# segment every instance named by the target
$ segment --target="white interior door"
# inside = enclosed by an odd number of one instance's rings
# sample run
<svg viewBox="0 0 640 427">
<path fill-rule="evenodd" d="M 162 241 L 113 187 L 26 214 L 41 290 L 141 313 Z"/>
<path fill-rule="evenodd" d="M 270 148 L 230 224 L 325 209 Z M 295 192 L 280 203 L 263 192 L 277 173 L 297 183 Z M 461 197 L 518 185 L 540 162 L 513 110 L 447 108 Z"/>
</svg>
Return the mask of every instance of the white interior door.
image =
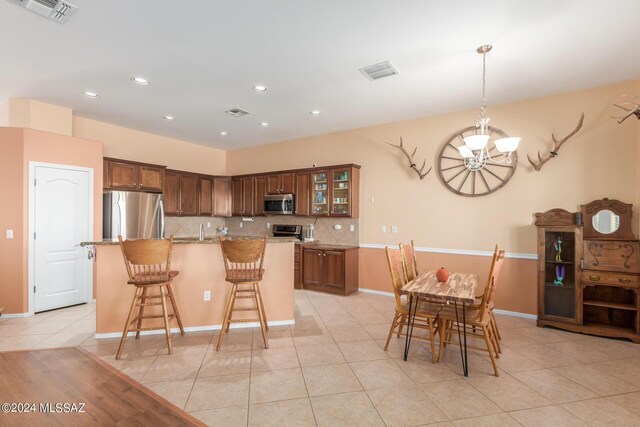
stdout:
<svg viewBox="0 0 640 427">
<path fill-rule="evenodd" d="M 92 174 L 90 170 L 61 166 L 50 166 L 36 165 L 33 170 L 35 178 L 33 190 L 35 197 L 30 199 L 34 204 L 32 229 L 34 233 L 31 237 L 34 246 L 33 257 L 34 311 L 38 312 L 87 302 L 92 284 L 91 265 L 79 243 L 92 240 L 92 209 L 91 204 Z"/>
</svg>

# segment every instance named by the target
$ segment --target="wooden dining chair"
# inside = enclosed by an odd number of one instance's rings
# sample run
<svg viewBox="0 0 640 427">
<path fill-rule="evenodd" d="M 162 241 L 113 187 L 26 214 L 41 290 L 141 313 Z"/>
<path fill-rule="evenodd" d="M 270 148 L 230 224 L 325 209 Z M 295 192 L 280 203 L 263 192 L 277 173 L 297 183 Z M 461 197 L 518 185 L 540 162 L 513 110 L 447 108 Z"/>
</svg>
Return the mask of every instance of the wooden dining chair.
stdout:
<svg viewBox="0 0 640 427">
<path fill-rule="evenodd" d="M 180 272 L 170 270 L 170 265 L 173 240 L 173 235 L 169 240 L 161 239 L 122 240 L 122 235 L 118 237 L 129 279 L 126 283 L 135 286 L 135 292 L 115 359 L 120 359 L 131 326 L 135 323 L 135 339 L 139 339 L 141 330 L 159 330 L 164 329 L 168 348 L 168 353 L 172 355 L 172 348 L 170 328 L 170 320 L 176 319 L 182 335 L 184 335 L 184 329 L 172 289 L 172 281 Z M 163 319 L 164 327 L 142 327 L 143 319 L 159 319 Z M 145 308 L 152 306 L 162 306 L 162 314 L 145 315 Z M 171 306 L 173 313 L 169 314 L 167 308 L 167 297 Z M 134 317 L 135 309 L 138 308 L 138 314 Z M 150 294 L 155 290 L 159 292 L 155 295 Z"/>
<path fill-rule="evenodd" d="M 417 264 L 416 254 L 415 250 L 414 241 L 412 240 L 407 244 L 400 243 L 399 246 L 402 257 L 403 268 L 406 282 L 408 282 L 416 278 L 419 274 Z"/>
<path fill-rule="evenodd" d="M 495 376 L 500 376 L 495 359 L 499 357 L 497 338 L 491 325 L 490 308 L 493 304 L 496 287 L 506 252 L 496 245 L 493 255 L 487 283 L 479 303 L 470 304 L 466 306 L 466 324 L 458 326 L 465 328 L 467 336 L 484 339 L 485 347 L 469 347 L 481 350 L 485 350 L 489 353 Z M 461 307 L 446 306 L 439 314 L 439 321 L 440 347 L 437 361 L 441 361 L 446 346 L 452 342 L 453 333 L 458 327 L 457 321 L 463 318 Z"/>
<path fill-rule="evenodd" d="M 269 348 L 266 333 L 269 329 L 259 285 L 264 273 L 263 264 L 267 239 L 266 235 L 263 239 L 227 239 L 222 237 L 220 242 L 226 274 L 225 280 L 233 285 L 229 296 L 222 326 L 215 351 L 220 350 L 224 335 L 229 331 L 231 323 L 248 322 L 254 322 L 259 321 L 265 348 Z M 233 319 L 233 312 L 248 312 L 251 311 L 257 312 L 258 318 L 243 318 Z M 253 300 L 255 307 L 247 307 L 245 303 L 236 308 L 237 300 Z"/>
<path fill-rule="evenodd" d="M 393 249 L 386 247 L 385 249 L 390 272 L 396 305 L 395 312 L 384 349 L 386 351 L 388 348 L 391 338 L 395 332 L 398 337 L 407 335 L 402 332 L 403 327 L 408 325 L 409 305 L 406 296 L 401 294 L 401 289 L 407 283 L 403 265 L 401 249 Z M 432 358 L 432 362 L 436 363 L 435 342 L 435 338 L 437 331 L 437 320 L 438 311 L 442 308 L 442 304 L 434 304 L 415 300 L 418 306 L 415 318 L 414 328 L 424 329 L 428 331 L 428 338 L 416 336 L 412 338 L 419 339 L 424 339 L 430 342 Z"/>
</svg>

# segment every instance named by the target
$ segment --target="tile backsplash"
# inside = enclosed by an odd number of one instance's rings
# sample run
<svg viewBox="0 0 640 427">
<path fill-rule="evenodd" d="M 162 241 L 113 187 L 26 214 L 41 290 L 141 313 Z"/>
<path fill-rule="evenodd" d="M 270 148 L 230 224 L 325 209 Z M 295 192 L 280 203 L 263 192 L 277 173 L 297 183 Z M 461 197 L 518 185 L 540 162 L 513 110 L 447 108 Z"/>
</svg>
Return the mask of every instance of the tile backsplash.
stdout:
<svg viewBox="0 0 640 427">
<path fill-rule="evenodd" d="M 359 245 L 359 222 L 358 218 L 332 218 L 318 217 L 314 227 L 314 239 L 318 242 L 330 244 L 353 245 Z M 302 225 L 304 235 L 309 225 L 316 221 L 316 218 L 308 217 L 286 216 L 268 216 L 266 217 L 255 217 L 253 221 L 244 221 L 239 217 L 226 218 L 226 225 L 229 229 L 229 234 L 234 235 L 247 235 L 258 236 L 266 234 L 272 236 L 271 225 L 277 224 Z M 336 230 L 333 226 L 340 225 L 342 229 Z M 350 225 L 354 225 L 354 231 L 350 231 Z"/>
<path fill-rule="evenodd" d="M 165 238 L 173 234 L 175 238 L 198 237 L 200 224 L 205 224 L 205 236 L 209 237 L 218 234 L 217 228 L 227 226 L 229 235 L 239 235 L 260 236 L 265 234 L 272 236 L 271 228 L 273 224 L 303 225 L 303 237 L 308 227 L 317 219 L 309 217 L 281 216 L 269 216 L 265 217 L 255 217 L 254 221 L 244 221 L 239 217 L 226 218 L 212 217 L 165 217 Z M 359 220 L 355 218 L 331 218 L 319 217 L 314 226 L 314 237 L 317 242 L 330 244 L 353 245 L 359 245 Z M 336 230 L 334 225 L 340 225 L 342 229 Z M 350 225 L 354 225 L 354 231 L 350 231 Z"/>
<path fill-rule="evenodd" d="M 194 237 L 198 237 L 200 224 L 204 224 L 205 236 L 208 237 L 218 234 L 216 228 L 225 226 L 225 218 L 211 217 L 165 217 L 165 237 L 168 237 L 173 234 L 175 238 Z"/>
</svg>

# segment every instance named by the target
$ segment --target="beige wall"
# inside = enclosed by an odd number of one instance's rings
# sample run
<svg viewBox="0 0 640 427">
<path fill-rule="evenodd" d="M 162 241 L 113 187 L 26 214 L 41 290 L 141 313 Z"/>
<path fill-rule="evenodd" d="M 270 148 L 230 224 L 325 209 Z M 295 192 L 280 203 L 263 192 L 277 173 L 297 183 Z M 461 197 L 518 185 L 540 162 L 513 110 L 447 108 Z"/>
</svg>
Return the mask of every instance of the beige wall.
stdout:
<svg viewBox="0 0 640 427">
<path fill-rule="evenodd" d="M 491 252 L 497 242 L 510 253 L 531 255 L 536 253 L 536 233 L 533 214 L 558 207 L 576 212 L 580 205 L 602 197 L 616 198 L 633 204 L 636 215 L 640 194 L 640 124 L 633 118 L 620 125 L 610 117 L 615 111 L 611 103 L 619 102 L 622 94 L 640 93 L 640 80 L 571 93 L 488 107 L 492 124 L 512 135 L 522 136 L 518 167 L 512 179 L 504 188 L 489 196 L 474 198 L 458 196 L 446 189 L 437 176 L 435 163 L 442 145 L 454 131 L 473 124 L 478 114 L 476 110 L 422 118 L 227 152 L 227 173 L 235 174 L 344 163 L 361 164 L 360 244 L 393 245 L 413 239 L 418 247 Z M 507 258 L 496 298 L 496 308 L 532 314 L 537 312 L 537 287 L 536 260 Z M 383 249 L 378 248 L 360 248 L 360 288 L 391 292 L 388 269 Z M 418 260 L 422 270 L 444 266 L 451 270 L 478 272 L 484 280 L 491 260 L 489 256 L 419 252 Z M 575 127 L 582 111 L 586 114 L 583 129 L 564 145 L 557 158 L 546 164 L 540 172 L 533 171 L 526 158 L 527 153 L 534 157 L 539 150 L 546 154 L 551 146 L 551 133 L 563 137 Z M 398 150 L 387 145 L 383 141 L 398 143 L 401 136 L 408 149 L 418 148 L 417 159 L 427 158 L 427 164 L 435 169 L 422 181 L 408 168 L 407 161 Z M 381 225 L 398 225 L 398 234 L 381 233 Z"/>
<path fill-rule="evenodd" d="M 399 122 L 227 152 L 227 173 L 234 174 L 292 168 L 353 162 L 362 165 L 361 174 L 360 243 L 391 244 L 414 239 L 418 246 L 440 248 L 490 251 L 497 241 L 509 252 L 535 253 L 536 237 L 532 214 L 557 207 L 575 211 L 582 204 L 601 197 L 617 198 L 638 206 L 638 192 L 635 187 L 637 166 L 637 126 L 631 119 L 621 125 L 609 117 L 613 112 L 611 103 L 619 100 L 622 93 L 640 93 L 640 82 L 636 81 L 588 90 L 490 107 L 488 112 L 493 124 L 511 134 L 523 137 L 517 170 L 512 179 L 504 188 L 491 195 L 479 198 L 461 197 L 447 190 L 439 180 L 435 169 L 422 181 L 408 167 L 406 158 L 396 149 L 386 145 L 384 141 L 397 143 L 401 136 L 409 148 L 418 147 L 417 158 L 427 157 L 427 165 L 434 165 L 442 143 L 456 130 L 473 124 L 478 114 L 476 110 Z M 541 172 L 534 172 L 526 160 L 526 155 L 549 150 L 552 132 L 562 136 L 573 130 L 583 110 L 586 117 L 583 129 L 563 147 L 558 157 L 545 165 Z M 383 225 L 398 225 L 398 234 L 380 233 Z"/>
<path fill-rule="evenodd" d="M 226 168 L 226 158 L 225 151 L 170 138 L 126 128 L 86 118 L 75 116 L 73 120 L 73 136 L 102 141 L 104 145 L 104 153 L 106 157 L 111 157 L 138 161 L 169 166 L 169 168 L 206 174 L 221 175 L 225 174 Z"/>
<path fill-rule="evenodd" d="M 66 108 L 29 99 L 13 98 L 8 101 L 8 126 L 40 130 L 68 136 L 72 136 L 72 119 L 73 113 L 71 109 Z"/>
<path fill-rule="evenodd" d="M 28 311 L 28 220 L 29 210 L 28 201 L 30 188 L 29 173 L 29 165 L 30 161 L 76 166 L 94 169 L 94 217 L 93 240 L 102 236 L 102 146 L 100 142 L 80 139 L 37 130 L 14 128 L 0 128 L 0 142 L 2 149 L 3 158 L 8 159 L 0 176 L 0 188 L 7 203 L 7 208 L 0 210 L 0 225 L 2 232 L 0 240 L 0 256 L 2 260 L 0 275 L 8 278 L 0 288 L 0 306 L 5 306 L 5 313 L 24 313 Z M 14 240 L 4 239 L 4 231 L 9 228 L 14 230 Z"/>
</svg>

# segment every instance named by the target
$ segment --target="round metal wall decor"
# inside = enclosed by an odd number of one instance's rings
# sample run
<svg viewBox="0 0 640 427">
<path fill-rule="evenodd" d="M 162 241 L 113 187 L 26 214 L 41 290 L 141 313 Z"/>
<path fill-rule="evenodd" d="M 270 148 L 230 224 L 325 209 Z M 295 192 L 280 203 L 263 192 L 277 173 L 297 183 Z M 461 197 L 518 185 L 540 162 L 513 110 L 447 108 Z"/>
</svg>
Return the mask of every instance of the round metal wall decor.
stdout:
<svg viewBox="0 0 640 427">
<path fill-rule="evenodd" d="M 505 186 L 514 173 L 517 163 L 517 152 L 511 153 L 511 163 L 496 163 L 485 157 L 482 162 L 474 162 L 466 161 L 460 154 L 457 147 L 464 144 L 464 137 L 476 134 L 478 128 L 474 125 L 455 132 L 444 144 L 440 152 L 438 160 L 438 174 L 441 180 L 450 191 L 463 196 L 472 197 L 477 197 L 490 194 Z M 493 141 L 500 138 L 509 137 L 505 132 L 492 126 L 487 127 L 491 137 L 487 146 L 490 157 L 499 162 L 504 160 L 506 155 L 498 152 Z"/>
</svg>

